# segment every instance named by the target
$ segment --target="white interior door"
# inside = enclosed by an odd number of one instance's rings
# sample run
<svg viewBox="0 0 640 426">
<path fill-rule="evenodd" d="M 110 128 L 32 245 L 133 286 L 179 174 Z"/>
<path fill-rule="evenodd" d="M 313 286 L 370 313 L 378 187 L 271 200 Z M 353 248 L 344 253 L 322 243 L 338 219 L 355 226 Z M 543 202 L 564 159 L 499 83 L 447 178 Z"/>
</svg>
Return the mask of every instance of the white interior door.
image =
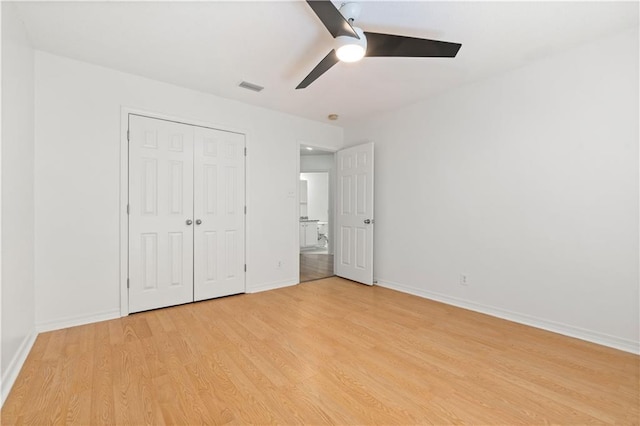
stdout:
<svg viewBox="0 0 640 426">
<path fill-rule="evenodd" d="M 206 128 L 196 127 L 195 132 L 194 201 L 195 210 L 194 247 L 194 292 L 195 300 L 201 300 L 245 292 L 244 256 L 245 230 L 245 167 L 244 154 L 245 142 L 244 135 Z"/>
<path fill-rule="evenodd" d="M 130 114 L 129 132 L 129 312 L 135 312 L 193 301 L 193 225 L 188 223 L 193 219 L 193 146 L 194 132 L 193 127 L 166 121 L 153 119 Z"/>
<path fill-rule="evenodd" d="M 373 142 L 337 151 L 336 164 L 337 168 L 336 231 L 336 258 L 335 263 L 336 275 L 369 285 L 373 285 L 373 240 L 374 218 L 373 205 L 374 183 L 374 147 Z"/>
</svg>

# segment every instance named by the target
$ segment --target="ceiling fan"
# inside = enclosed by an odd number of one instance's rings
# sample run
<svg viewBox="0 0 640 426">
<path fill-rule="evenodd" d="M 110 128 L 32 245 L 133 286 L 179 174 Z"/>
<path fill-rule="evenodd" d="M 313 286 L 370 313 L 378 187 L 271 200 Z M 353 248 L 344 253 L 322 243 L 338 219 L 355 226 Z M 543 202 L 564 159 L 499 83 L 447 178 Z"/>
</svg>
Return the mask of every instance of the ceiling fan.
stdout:
<svg viewBox="0 0 640 426">
<path fill-rule="evenodd" d="M 370 57 L 455 57 L 462 44 L 434 40 L 379 33 L 366 32 L 359 28 L 351 25 L 359 15 L 361 9 L 359 3 L 343 3 L 339 10 L 334 6 L 330 0 L 306 0 L 308 4 L 335 39 L 335 47 L 307 76 L 295 89 L 302 89 L 308 86 L 339 61 L 354 62 L 365 56 Z"/>
</svg>

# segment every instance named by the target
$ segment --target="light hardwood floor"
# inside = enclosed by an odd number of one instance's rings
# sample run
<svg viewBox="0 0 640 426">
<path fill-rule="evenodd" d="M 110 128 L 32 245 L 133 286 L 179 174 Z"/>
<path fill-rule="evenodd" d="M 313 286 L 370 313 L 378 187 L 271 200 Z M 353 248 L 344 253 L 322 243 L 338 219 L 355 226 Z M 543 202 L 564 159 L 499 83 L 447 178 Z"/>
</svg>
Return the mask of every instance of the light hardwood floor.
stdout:
<svg viewBox="0 0 640 426">
<path fill-rule="evenodd" d="M 305 282 L 330 277 L 334 275 L 333 266 L 333 262 L 334 256 L 326 253 L 300 253 L 299 261 L 300 269 L 300 282 Z"/>
<path fill-rule="evenodd" d="M 236 296 L 137 314 L 120 319 L 40 334 L 1 412 L 3 425 L 16 424 L 230 424 L 427 424 L 470 423 L 479 424 L 571 424 L 606 423 L 639 424 L 639 357 L 623 352 L 385 289 L 356 284 L 337 277 L 267 292 Z"/>
</svg>

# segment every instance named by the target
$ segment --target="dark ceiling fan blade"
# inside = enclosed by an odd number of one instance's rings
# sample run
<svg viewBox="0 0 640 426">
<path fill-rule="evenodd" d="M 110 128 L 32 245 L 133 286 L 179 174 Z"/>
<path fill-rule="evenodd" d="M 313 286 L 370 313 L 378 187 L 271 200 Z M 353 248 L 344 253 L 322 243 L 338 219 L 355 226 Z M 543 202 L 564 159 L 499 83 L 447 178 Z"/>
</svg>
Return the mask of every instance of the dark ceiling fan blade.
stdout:
<svg viewBox="0 0 640 426">
<path fill-rule="evenodd" d="M 308 5 L 310 6 L 334 38 L 341 36 L 349 36 L 359 39 L 359 37 L 353 29 L 351 25 L 343 16 L 337 8 L 328 0 L 307 0 Z"/>
<path fill-rule="evenodd" d="M 366 57 L 455 57 L 462 44 L 434 40 L 417 38 L 395 35 L 364 32 L 367 40 L 367 46 Z"/>
<path fill-rule="evenodd" d="M 309 85 L 339 61 L 337 56 L 335 50 L 331 50 L 331 51 L 309 74 L 296 88 L 297 89 L 305 88 Z"/>
</svg>

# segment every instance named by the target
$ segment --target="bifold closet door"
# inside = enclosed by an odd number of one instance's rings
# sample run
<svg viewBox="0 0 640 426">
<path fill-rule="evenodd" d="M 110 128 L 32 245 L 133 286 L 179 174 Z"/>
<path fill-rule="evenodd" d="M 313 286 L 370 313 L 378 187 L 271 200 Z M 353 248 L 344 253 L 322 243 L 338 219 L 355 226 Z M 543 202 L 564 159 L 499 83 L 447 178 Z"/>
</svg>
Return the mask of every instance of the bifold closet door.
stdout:
<svg viewBox="0 0 640 426">
<path fill-rule="evenodd" d="M 201 300 L 245 292 L 244 252 L 245 236 L 245 153 L 245 135 L 196 126 L 194 142 L 194 215 L 195 219 L 194 238 L 194 299 Z"/>
<path fill-rule="evenodd" d="M 129 115 L 129 312 L 136 312 L 193 301 L 193 219 L 194 127 L 177 123 L 133 115 Z"/>
</svg>

